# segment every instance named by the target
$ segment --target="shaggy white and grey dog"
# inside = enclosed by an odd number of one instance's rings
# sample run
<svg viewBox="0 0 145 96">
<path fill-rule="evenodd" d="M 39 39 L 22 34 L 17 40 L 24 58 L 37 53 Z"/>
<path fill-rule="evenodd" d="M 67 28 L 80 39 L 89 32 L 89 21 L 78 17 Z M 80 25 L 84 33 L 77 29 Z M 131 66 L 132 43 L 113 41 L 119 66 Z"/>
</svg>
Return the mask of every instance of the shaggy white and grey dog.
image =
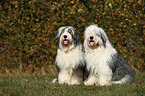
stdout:
<svg viewBox="0 0 145 96">
<path fill-rule="evenodd" d="M 134 77 L 134 73 L 130 66 L 128 64 L 122 57 L 118 55 L 116 51 L 112 46 L 109 41 L 107 36 L 103 29 L 98 27 L 99 26 L 93 25 L 89 25 L 91 26 L 87 27 L 84 34 L 85 38 L 84 42 L 85 54 L 85 59 L 87 67 L 87 68 L 90 72 L 90 74 L 86 81 L 85 79 L 84 85 L 92 85 L 94 84 L 102 86 L 105 85 L 109 85 L 113 83 L 116 84 L 123 84 L 128 82 L 132 82 Z"/>
<path fill-rule="evenodd" d="M 84 76 L 85 66 L 83 57 L 82 46 L 79 40 L 79 36 L 75 29 L 73 27 L 69 26 L 66 26 L 59 28 L 56 34 L 55 41 L 56 44 L 58 48 L 57 48 L 56 65 L 56 66 L 58 70 L 58 78 L 53 80 L 52 83 L 53 83 L 57 80 L 59 81 L 57 82 L 61 84 L 65 83 L 70 85 L 83 83 Z"/>
</svg>

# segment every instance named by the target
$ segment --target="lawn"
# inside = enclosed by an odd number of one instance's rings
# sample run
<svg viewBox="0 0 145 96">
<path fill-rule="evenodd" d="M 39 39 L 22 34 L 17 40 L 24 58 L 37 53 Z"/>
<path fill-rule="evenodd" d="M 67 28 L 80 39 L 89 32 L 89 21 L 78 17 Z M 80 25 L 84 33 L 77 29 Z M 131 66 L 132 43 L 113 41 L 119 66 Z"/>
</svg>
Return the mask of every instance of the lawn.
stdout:
<svg viewBox="0 0 145 96">
<path fill-rule="evenodd" d="M 31 76 L 24 76 L 10 77 L 6 77 L 4 76 L 0 77 L 0 95 L 5 96 L 22 96 L 26 95 L 31 96 L 50 96 L 48 95 L 54 96 L 52 95 L 59 96 L 59 95 L 66 96 L 89 96 L 87 95 L 96 96 L 141 96 L 145 95 L 145 74 L 143 73 L 136 73 L 136 82 L 131 84 L 118 85 L 106 86 L 86 86 L 82 84 L 80 85 L 68 85 L 52 84 L 50 83 L 54 76 L 49 75 Z"/>
<path fill-rule="evenodd" d="M 144 22 L 145 14 L 145 5 L 144 0 L 1 0 L 0 5 L 1 14 L 0 15 L 1 24 L 0 31 L 0 96 L 26 96 L 24 95 L 33 96 L 46 96 L 53 95 L 57 96 L 61 95 L 72 96 L 89 96 L 87 95 L 96 96 L 145 96 L 145 72 L 145 53 L 145 20 Z M 136 72 L 136 82 L 131 84 L 118 85 L 106 86 L 86 86 L 82 84 L 76 85 L 71 86 L 67 85 L 54 84 L 50 83 L 55 77 L 56 68 L 54 68 L 57 47 L 54 43 L 55 33 L 60 27 L 65 26 L 73 26 L 77 31 L 80 36 L 80 41 L 84 43 L 84 32 L 86 27 L 91 24 L 95 24 L 104 29 L 111 43 L 118 52 L 129 64 Z M 37 75 L 42 74 L 44 75 Z"/>
</svg>

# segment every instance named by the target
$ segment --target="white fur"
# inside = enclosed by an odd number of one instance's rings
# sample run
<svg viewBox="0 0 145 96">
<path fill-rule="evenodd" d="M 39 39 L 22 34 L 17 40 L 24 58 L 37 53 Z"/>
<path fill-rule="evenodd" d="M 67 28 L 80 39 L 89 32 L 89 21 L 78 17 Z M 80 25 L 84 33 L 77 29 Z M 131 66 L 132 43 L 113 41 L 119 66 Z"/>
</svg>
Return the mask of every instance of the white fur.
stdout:
<svg viewBox="0 0 145 96">
<path fill-rule="evenodd" d="M 114 50 L 112 50 L 112 46 L 108 46 L 108 48 L 104 49 L 106 48 L 100 48 L 101 46 L 97 49 L 92 50 L 88 50 L 85 54 L 85 58 L 87 65 L 87 69 L 89 70 L 90 68 L 91 72 L 90 74 L 94 74 L 93 75 L 89 76 L 88 80 L 86 82 L 85 80 L 85 85 L 90 85 L 89 83 L 91 82 L 92 85 L 92 82 L 100 85 L 104 85 L 110 82 L 112 77 L 112 72 L 110 68 L 109 67 L 107 62 L 111 60 L 112 56 L 111 58 L 111 55 L 116 53 L 116 51 Z M 94 76 L 95 73 L 96 81 L 93 79 L 92 80 L 92 76 Z"/>
<path fill-rule="evenodd" d="M 87 69 L 90 70 L 90 75 L 86 81 L 83 83 L 86 85 L 91 85 L 95 84 L 103 86 L 104 85 L 108 85 L 110 83 L 112 76 L 112 72 L 110 68 L 109 69 L 108 61 L 111 61 L 112 59 L 111 55 L 117 53 L 116 51 L 111 45 L 104 31 L 100 28 L 94 25 L 93 25 L 89 27 L 88 27 L 85 32 L 85 39 L 84 43 L 85 51 L 85 57 L 84 55 L 87 65 Z M 90 36 L 94 36 L 95 37 L 94 42 L 95 40 L 95 43 L 99 42 L 99 47 L 96 49 L 92 49 L 88 47 L 88 45 L 87 41 Z M 103 35 L 106 36 L 107 39 L 106 44 L 106 48 L 104 48 L 102 40 L 96 35 L 98 33 L 99 35 L 99 32 L 102 32 Z"/>
<path fill-rule="evenodd" d="M 62 84 L 64 83 L 71 84 L 78 84 L 81 82 L 76 78 L 78 77 L 74 78 L 72 73 L 72 69 L 78 66 L 82 61 L 83 64 L 83 52 L 81 50 L 81 46 L 78 46 L 74 48 L 67 52 L 64 51 L 59 49 L 58 50 L 56 58 L 57 65 L 60 69 L 60 71 L 58 75 L 58 82 Z"/>
<path fill-rule="evenodd" d="M 60 67 L 58 68 L 75 68 L 75 66 L 78 66 L 80 61 L 84 60 L 83 59 L 83 56 L 82 58 L 83 54 L 81 50 L 81 46 L 78 46 L 68 51 L 67 52 L 60 49 L 57 50 L 56 62 L 58 62 L 58 64 L 56 64 Z"/>
<path fill-rule="evenodd" d="M 117 84 L 123 84 L 128 82 L 132 82 L 134 77 L 134 74 L 132 70 L 127 63 L 122 59 L 118 59 L 122 57 L 118 57 L 114 59 L 113 60 L 112 56 L 118 56 L 117 52 L 116 51 L 112 46 L 109 41 L 107 36 L 103 29 L 95 25 L 92 25 L 88 27 L 87 28 L 85 31 L 85 39 L 84 44 L 85 52 L 85 56 L 84 56 L 86 61 L 87 67 L 87 68 L 90 72 L 90 74 L 87 80 L 85 80 L 84 84 L 87 85 L 92 85 L 94 84 L 102 86 L 104 85 Z M 119 68 L 114 71 L 118 72 L 117 75 L 120 74 L 125 74 L 124 77 L 120 77 L 122 78 L 118 81 L 111 81 L 113 76 L 113 75 L 115 76 L 112 72 L 111 66 L 115 67 L 117 65 L 112 65 L 114 64 L 121 64 L 116 68 Z M 117 70 L 121 70 L 122 68 L 126 68 L 122 70 L 126 72 L 123 73 L 119 71 L 116 71 Z M 114 62 L 115 59 L 121 61 Z M 93 36 L 93 40 L 92 38 Z M 115 63 L 112 63 L 113 62 Z M 124 64 L 126 65 L 123 65 Z"/>
<path fill-rule="evenodd" d="M 57 78 L 56 78 L 50 83 L 55 83 L 57 80 Z"/>
<path fill-rule="evenodd" d="M 78 42 L 80 41 L 76 41 L 77 44 L 74 43 L 75 41 L 73 37 L 72 36 L 72 35 L 77 37 L 77 33 L 76 35 L 74 28 L 70 26 L 66 26 L 68 27 L 62 27 L 58 29 L 58 34 L 57 32 L 56 38 L 57 40 L 57 37 L 60 37 L 59 40 L 58 48 L 59 47 L 57 50 L 56 62 L 58 69 L 59 67 L 58 79 L 58 83 L 62 84 L 64 83 L 73 85 L 74 84 L 80 84 L 82 82 L 83 78 L 79 77 L 77 72 L 76 71 L 75 69 L 77 69 L 79 65 L 82 65 L 83 67 L 84 61 L 82 49 L 82 45 Z M 69 46 L 65 46 L 62 44 L 64 39 L 67 39 L 69 42 Z M 64 38 L 65 34 L 67 37 L 68 38 Z M 67 32 L 71 30 L 71 31 L 73 33 Z M 78 72 L 82 72 L 83 71 L 79 71 L 77 70 Z M 55 79 L 54 82 L 56 81 Z"/>
</svg>

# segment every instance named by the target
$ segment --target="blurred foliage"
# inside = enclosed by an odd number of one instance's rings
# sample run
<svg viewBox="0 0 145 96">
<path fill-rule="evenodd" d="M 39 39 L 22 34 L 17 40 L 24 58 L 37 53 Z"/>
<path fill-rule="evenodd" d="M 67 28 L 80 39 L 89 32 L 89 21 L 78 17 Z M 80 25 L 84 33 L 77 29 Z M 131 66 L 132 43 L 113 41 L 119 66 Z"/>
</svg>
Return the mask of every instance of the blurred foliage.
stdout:
<svg viewBox="0 0 145 96">
<path fill-rule="evenodd" d="M 48 65 L 54 65 L 56 53 L 56 47 L 53 41 L 55 36 L 55 32 L 57 31 L 59 27 L 69 25 L 74 27 L 78 32 L 80 36 L 82 44 L 85 37 L 83 37 L 85 28 L 91 24 L 96 24 L 104 29 L 108 36 L 112 44 L 121 56 L 125 58 L 135 71 L 145 72 L 145 4 L 144 0 L 113 0 L 115 1 L 109 0 L 71 0 L 73 1 L 67 0 L 55 0 L 57 1 L 51 0 L 1 0 L 0 5 L 0 55 L 0 69 L 2 73 L 7 69 L 19 69 L 24 72 L 27 70 L 34 72 L 36 70 L 40 70 L 42 67 L 47 68 Z"/>
</svg>

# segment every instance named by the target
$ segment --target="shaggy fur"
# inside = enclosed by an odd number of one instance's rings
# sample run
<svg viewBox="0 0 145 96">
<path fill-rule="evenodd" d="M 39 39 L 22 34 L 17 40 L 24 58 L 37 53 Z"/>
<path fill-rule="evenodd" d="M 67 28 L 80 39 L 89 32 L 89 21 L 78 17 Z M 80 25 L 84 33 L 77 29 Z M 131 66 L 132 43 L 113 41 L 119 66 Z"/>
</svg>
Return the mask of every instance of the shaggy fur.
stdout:
<svg viewBox="0 0 145 96">
<path fill-rule="evenodd" d="M 116 51 L 112 46 L 109 41 L 107 36 L 103 29 L 98 27 L 99 26 L 93 25 L 89 25 L 91 26 L 87 27 L 84 34 L 85 38 L 84 42 L 85 54 L 85 59 L 87 67 L 88 71 L 89 69 L 90 74 L 88 78 L 84 83 L 86 85 L 92 85 L 94 84 L 102 86 L 105 85 L 109 85 L 113 83 L 118 84 L 123 84 L 128 82 L 132 82 L 134 77 L 134 75 L 133 71 L 126 61 L 120 56 L 118 55 Z"/>
<path fill-rule="evenodd" d="M 56 64 L 57 70 L 58 68 L 58 83 L 63 84 L 65 83 L 71 85 L 75 84 L 79 84 L 83 82 L 84 77 L 83 75 L 85 66 L 83 57 L 82 46 L 80 42 L 79 41 L 79 36 L 75 29 L 73 27 L 69 26 L 67 26 L 59 28 L 57 34 L 56 32 L 55 42 L 58 48 L 57 49 Z M 57 79 L 54 79 L 55 80 L 51 82 L 54 83 Z"/>
</svg>

